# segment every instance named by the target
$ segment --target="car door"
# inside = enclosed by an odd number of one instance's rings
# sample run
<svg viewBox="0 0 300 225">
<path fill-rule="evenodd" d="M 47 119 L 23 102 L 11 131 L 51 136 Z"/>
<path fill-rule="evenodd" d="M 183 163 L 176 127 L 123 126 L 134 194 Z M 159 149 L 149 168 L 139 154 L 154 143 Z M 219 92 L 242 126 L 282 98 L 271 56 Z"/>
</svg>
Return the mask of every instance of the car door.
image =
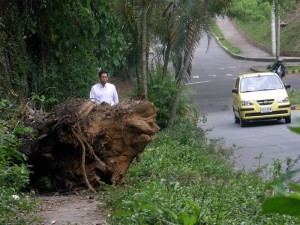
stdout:
<svg viewBox="0 0 300 225">
<path fill-rule="evenodd" d="M 237 93 L 233 93 L 233 110 L 237 112 L 238 111 L 239 103 L 239 97 L 240 87 L 239 89 L 240 83 L 240 78 L 239 76 L 236 80 L 235 84 L 234 85 L 234 89 L 238 90 L 237 91 Z"/>
</svg>

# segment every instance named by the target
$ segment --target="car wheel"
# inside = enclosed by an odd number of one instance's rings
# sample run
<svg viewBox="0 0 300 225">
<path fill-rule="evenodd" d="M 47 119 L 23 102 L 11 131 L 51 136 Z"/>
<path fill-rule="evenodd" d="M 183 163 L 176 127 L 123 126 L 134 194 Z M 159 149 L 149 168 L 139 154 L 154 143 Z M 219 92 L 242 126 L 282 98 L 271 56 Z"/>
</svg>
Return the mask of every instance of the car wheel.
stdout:
<svg viewBox="0 0 300 225">
<path fill-rule="evenodd" d="M 240 126 L 242 127 L 246 127 L 247 123 L 246 124 L 246 120 L 240 119 Z"/>
<path fill-rule="evenodd" d="M 285 117 L 285 123 L 291 123 L 291 116 L 287 116 L 289 117 Z"/>
<path fill-rule="evenodd" d="M 239 124 L 240 123 L 240 119 L 234 114 L 234 120 L 235 124 Z"/>
<path fill-rule="evenodd" d="M 246 125 L 246 120 L 242 119 L 240 112 L 239 110 L 239 114 L 240 118 L 238 118 L 239 122 L 240 122 L 240 126 L 243 127 L 247 126 Z"/>
</svg>

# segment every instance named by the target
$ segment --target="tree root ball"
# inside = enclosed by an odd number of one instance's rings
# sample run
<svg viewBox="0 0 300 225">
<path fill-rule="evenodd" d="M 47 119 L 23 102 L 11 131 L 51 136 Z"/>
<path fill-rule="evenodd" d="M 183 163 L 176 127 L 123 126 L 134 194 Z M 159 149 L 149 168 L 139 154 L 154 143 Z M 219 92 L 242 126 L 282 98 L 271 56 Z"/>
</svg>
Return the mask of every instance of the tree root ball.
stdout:
<svg viewBox="0 0 300 225">
<path fill-rule="evenodd" d="M 85 186 L 94 191 L 100 182 L 118 185 L 124 183 L 124 179 L 131 162 L 135 159 L 139 162 L 141 154 L 147 145 L 152 141 L 155 134 L 160 130 L 156 122 L 156 110 L 153 104 L 146 100 L 126 100 L 114 106 L 111 106 L 106 104 L 96 105 L 90 100 L 78 99 L 73 99 L 57 106 L 49 113 L 40 112 L 27 108 L 22 111 L 23 120 L 35 130 L 34 138 L 23 140 L 23 144 L 19 149 L 29 157 L 29 162 L 33 167 L 33 172 L 32 181 L 35 182 L 44 176 L 48 176 L 55 187 L 60 190 L 70 190 L 80 187 Z"/>
</svg>

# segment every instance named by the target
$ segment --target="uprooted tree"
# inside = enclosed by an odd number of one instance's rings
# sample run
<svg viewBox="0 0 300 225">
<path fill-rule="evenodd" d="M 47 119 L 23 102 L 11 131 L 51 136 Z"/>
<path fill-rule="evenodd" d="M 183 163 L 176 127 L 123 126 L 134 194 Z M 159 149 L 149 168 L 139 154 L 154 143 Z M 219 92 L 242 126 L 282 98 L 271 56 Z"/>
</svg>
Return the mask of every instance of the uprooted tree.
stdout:
<svg viewBox="0 0 300 225">
<path fill-rule="evenodd" d="M 44 176 L 48 176 L 55 187 L 61 190 L 71 190 L 77 187 L 86 186 L 94 192 L 101 181 L 110 184 L 122 184 L 127 171 L 133 159 L 140 160 L 140 155 L 144 150 L 147 144 L 151 142 L 155 133 L 160 129 L 156 123 L 156 110 L 153 104 L 146 100 L 126 100 L 114 106 L 105 104 L 97 105 L 90 100 L 78 99 L 73 99 L 57 106 L 49 113 L 45 113 L 25 107 L 21 113 L 25 122 L 34 129 L 34 138 L 22 138 L 22 145 L 20 150 L 28 156 L 29 162 L 32 166 L 33 174 L 32 179 L 36 180 Z"/>
</svg>

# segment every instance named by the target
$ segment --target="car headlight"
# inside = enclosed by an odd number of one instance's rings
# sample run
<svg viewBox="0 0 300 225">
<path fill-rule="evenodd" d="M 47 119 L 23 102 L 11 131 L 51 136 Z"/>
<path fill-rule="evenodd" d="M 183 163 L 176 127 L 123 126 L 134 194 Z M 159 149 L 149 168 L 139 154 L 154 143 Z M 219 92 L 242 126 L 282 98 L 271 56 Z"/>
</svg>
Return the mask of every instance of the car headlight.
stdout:
<svg viewBox="0 0 300 225">
<path fill-rule="evenodd" d="M 252 100 L 246 99 L 248 100 L 242 100 L 241 102 L 243 107 L 244 106 L 248 106 L 253 105 L 253 104 Z"/>
<path fill-rule="evenodd" d="M 289 102 L 289 97 L 285 96 L 280 96 L 280 98 L 279 96 L 277 100 L 278 102 L 279 103 L 285 103 Z"/>
</svg>

